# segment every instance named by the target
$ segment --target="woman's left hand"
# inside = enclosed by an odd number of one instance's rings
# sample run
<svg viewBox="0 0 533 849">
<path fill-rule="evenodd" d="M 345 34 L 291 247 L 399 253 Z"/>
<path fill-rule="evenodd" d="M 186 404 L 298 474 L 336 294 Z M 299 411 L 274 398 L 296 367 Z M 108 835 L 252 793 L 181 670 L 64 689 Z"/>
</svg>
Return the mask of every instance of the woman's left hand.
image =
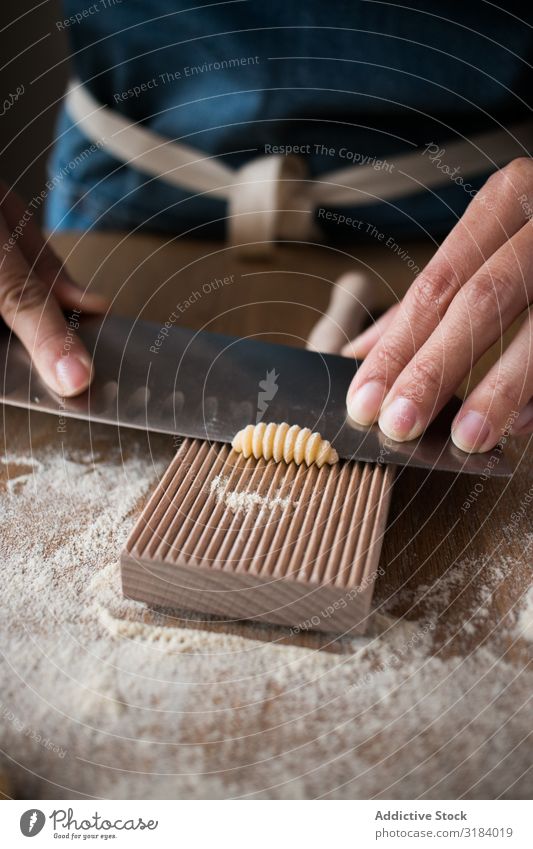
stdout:
<svg viewBox="0 0 533 849">
<path fill-rule="evenodd" d="M 452 439 L 457 446 L 467 452 L 487 451 L 496 445 L 505 431 L 521 434 L 533 432 L 533 343 L 531 306 L 533 296 L 533 159 L 519 158 L 490 177 L 422 273 L 414 281 L 401 303 L 392 308 L 375 324 L 345 347 L 343 352 L 365 360 L 350 385 L 347 401 L 349 415 L 363 426 L 377 421 L 385 434 L 398 442 L 417 438 L 447 402 L 485 351 L 499 340 L 516 318 L 524 313 L 524 322 L 514 339 L 487 374 L 465 400 L 452 425 Z"/>
</svg>

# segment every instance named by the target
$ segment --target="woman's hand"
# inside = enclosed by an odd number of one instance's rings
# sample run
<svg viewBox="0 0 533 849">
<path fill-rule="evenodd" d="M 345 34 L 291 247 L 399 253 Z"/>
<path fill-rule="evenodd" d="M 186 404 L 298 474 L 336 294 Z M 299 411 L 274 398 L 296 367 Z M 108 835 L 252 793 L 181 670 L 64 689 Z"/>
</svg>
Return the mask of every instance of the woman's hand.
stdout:
<svg viewBox="0 0 533 849">
<path fill-rule="evenodd" d="M 348 414 L 363 426 L 378 420 L 381 430 L 393 440 L 404 441 L 418 437 L 453 394 L 481 356 L 522 313 L 525 319 L 518 333 L 499 360 L 466 399 L 452 426 L 452 441 L 464 451 L 486 451 L 495 446 L 504 432 L 533 433 L 533 341 L 530 305 L 533 301 L 533 209 L 533 159 L 519 158 L 491 176 L 424 270 L 414 281 L 401 303 L 393 307 L 375 324 L 345 347 L 343 353 L 366 359 L 351 383 L 347 398 Z"/>
<path fill-rule="evenodd" d="M 80 340 L 68 333 L 62 310 L 76 309 L 85 312 L 99 312 L 106 309 L 107 300 L 96 294 L 85 292 L 74 284 L 51 249 L 47 245 L 31 215 L 18 196 L 8 190 L 5 184 L 0 183 L 0 315 L 26 347 L 39 374 L 51 389 L 63 396 L 76 395 L 86 389 L 92 378 L 91 359 Z"/>
</svg>

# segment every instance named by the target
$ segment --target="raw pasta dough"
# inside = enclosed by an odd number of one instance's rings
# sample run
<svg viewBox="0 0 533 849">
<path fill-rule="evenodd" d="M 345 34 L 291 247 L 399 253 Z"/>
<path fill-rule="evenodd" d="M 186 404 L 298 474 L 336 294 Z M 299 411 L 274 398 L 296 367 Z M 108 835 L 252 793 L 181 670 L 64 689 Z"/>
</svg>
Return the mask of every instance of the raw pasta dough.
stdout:
<svg viewBox="0 0 533 849">
<path fill-rule="evenodd" d="M 297 464 L 305 462 L 307 466 L 315 464 L 319 467 L 327 463 L 331 465 L 339 461 L 338 455 L 329 442 L 321 437 L 319 433 L 312 433 L 309 428 L 302 428 L 297 425 L 289 426 L 286 422 L 279 424 L 262 422 L 256 425 L 249 425 L 237 433 L 232 442 L 232 446 L 234 450 L 241 453 L 247 458 L 253 455 L 257 460 L 261 457 L 267 460 L 273 458 L 276 463 L 283 460 L 287 463 L 293 461 Z"/>
</svg>

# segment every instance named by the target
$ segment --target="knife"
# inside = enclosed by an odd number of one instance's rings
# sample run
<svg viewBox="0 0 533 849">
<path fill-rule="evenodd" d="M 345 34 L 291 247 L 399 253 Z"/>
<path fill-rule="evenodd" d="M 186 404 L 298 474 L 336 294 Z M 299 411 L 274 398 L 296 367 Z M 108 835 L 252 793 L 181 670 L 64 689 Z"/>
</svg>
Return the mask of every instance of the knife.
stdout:
<svg viewBox="0 0 533 849">
<path fill-rule="evenodd" d="M 310 428 L 331 442 L 341 458 L 491 476 L 509 477 L 513 472 L 499 447 L 486 454 L 465 454 L 455 447 L 450 438 L 450 424 L 461 403 L 455 397 L 419 439 L 399 444 L 387 438 L 376 425 L 369 428 L 360 427 L 347 417 L 345 396 L 358 364 L 353 359 L 270 343 L 255 334 L 253 339 L 227 336 L 184 328 L 167 322 L 163 325 L 111 315 L 80 319 L 79 334 L 93 357 L 96 377 L 87 391 L 78 397 L 62 399 L 42 382 L 20 341 L 7 330 L 0 334 L 1 401 L 6 404 L 74 418 L 214 441 L 231 442 L 236 432 L 246 425 L 260 421 L 284 422 Z"/>
</svg>

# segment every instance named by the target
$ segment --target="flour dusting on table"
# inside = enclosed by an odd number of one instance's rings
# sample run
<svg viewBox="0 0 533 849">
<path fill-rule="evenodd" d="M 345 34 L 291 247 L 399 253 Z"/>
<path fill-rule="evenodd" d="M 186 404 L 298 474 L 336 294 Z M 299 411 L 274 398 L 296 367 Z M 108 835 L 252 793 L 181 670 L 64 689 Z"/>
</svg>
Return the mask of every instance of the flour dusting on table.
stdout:
<svg viewBox="0 0 533 849">
<path fill-rule="evenodd" d="M 515 631 L 517 637 L 533 642 L 533 586 L 528 589 L 528 590 L 523 599 L 519 609 Z"/>
<path fill-rule="evenodd" d="M 512 566 L 501 555 L 481 564 L 467 560 L 442 569 L 442 578 L 397 594 L 375 613 L 367 636 L 338 639 L 299 634 L 242 622 L 222 627 L 216 619 L 183 611 L 172 616 L 122 598 L 117 558 L 138 513 L 172 457 L 168 441 L 150 436 L 150 450 L 135 432 L 123 433 L 118 444 L 114 430 L 71 423 L 65 444 L 50 447 L 45 417 L 36 416 L 30 452 L 16 412 L 10 411 L 17 436 L 0 480 L 1 656 L 0 726 L 3 749 L 10 752 L 9 770 L 20 792 L 29 798 L 100 797 L 126 798 L 313 797 L 452 798 L 489 798 L 510 786 L 510 798 L 527 795 L 528 754 L 519 745 L 530 729 L 523 685 L 507 653 L 520 627 L 524 636 L 531 635 L 531 596 L 501 625 L 501 642 L 477 638 L 502 581 L 513 579 Z M 455 614 L 456 601 L 470 581 L 476 587 L 467 616 Z M 394 604 L 406 610 L 401 618 L 394 614 Z M 220 498 L 227 495 L 221 478 Z"/>
</svg>

